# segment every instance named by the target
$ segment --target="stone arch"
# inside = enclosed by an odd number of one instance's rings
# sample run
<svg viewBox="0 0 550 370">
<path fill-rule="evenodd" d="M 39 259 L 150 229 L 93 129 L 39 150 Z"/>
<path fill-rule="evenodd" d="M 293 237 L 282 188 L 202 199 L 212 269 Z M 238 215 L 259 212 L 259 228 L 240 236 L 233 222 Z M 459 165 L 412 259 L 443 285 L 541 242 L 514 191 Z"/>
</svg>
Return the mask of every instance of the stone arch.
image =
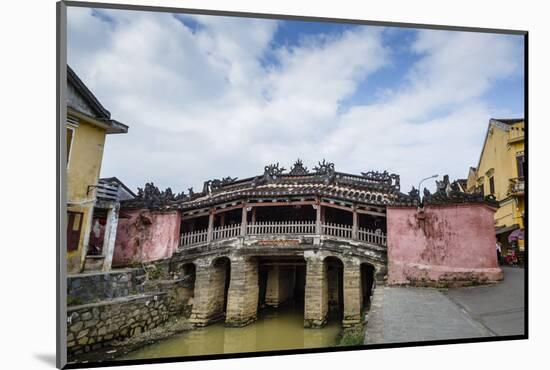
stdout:
<svg viewBox="0 0 550 370">
<path fill-rule="evenodd" d="M 225 314 L 227 311 L 228 294 L 231 278 L 231 259 L 226 256 L 215 257 L 211 262 L 211 273 L 210 280 L 211 288 L 215 296 L 214 299 L 215 311 L 219 312 L 220 316 Z"/>
<path fill-rule="evenodd" d="M 329 320 L 334 319 L 339 321 L 343 319 L 344 305 L 344 263 L 341 258 L 333 255 L 328 255 L 322 260 L 326 266 L 328 312 Z"/>
<path fill-rule="evenodd" d="M 361 305 L 363 310 L 369 309 L 371 301 L 371 296 L 375 287 L 375 277 L 377 269 L 375 265 L 369 262 L 362 261 L 360 265 L 361 292 Z"/>
<path fill-rule="evenodd" d="M 189 283 L 194 289 L 194 285 L 196 278 L 196 265 L 195 263 L 190 261 L 191 262 L 185 262 L 179 265 L 179 273 L 182 279 L 185 282 Z"/>
<path fill-rule="evenodd" d="M 181 277 L 182 281 L 179 288 L 176 292 L 177 298 L 181 300 L 183 306 L 182 309 L 184 317 L 188 317 L 191 313 L 193 307 L 195 294 L 195 288 L 197 268 L 194 262 L 184 262 L 179 267 L 178 272 Z"/>
</svg>

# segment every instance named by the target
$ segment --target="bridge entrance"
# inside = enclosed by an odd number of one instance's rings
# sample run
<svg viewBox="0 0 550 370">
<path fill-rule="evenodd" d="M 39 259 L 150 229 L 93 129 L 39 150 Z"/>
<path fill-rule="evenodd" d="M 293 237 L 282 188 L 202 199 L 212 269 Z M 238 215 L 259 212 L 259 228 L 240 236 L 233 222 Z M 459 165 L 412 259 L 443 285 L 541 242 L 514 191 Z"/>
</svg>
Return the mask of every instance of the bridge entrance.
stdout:
<svg viewBox="0 0 550 370">
<path fill-rule="evenodd" d="M 371 304 L 370 297 L 371 297 L 375 279 L 374 276 L 375 271 L 374 266 L 368 263 L 362 263 L 360 267 L 361 276 L 362 298 L 362 306 L 363 310 L 368 310 L 370 307 L 370 302 Z"/>
<path fill-rule="evenodd" d="M 228 293 L 231 277 L 231 263 L 229 257 L 220 257 L 213 262 L 214 273 L 220 277 L 212 279 L 213 283 L 218 285 L 216 288 L 218 295 L 220 304 L 219 305 L 219 309 L 224 315 L 227 311 Z"/>
<path fill-rule="evenodd" d="M 343 319 L 344 297 L 344 287 L 343 283 L 344 275 L 344 266 L 342 262 L 338 257 L 326 257 L 325 261 L 327 273 L 326 272 L 328 303 L 328 320 L 335 320 L 340 321 Z"/>
<path fill-rule="evenodd" d="M 258 309 L 261 310 L 267 308 L 278 308 L 284 306 L 291 305 L 303 312 L 306 274 L 306 260 L 302 257 L 263 257 L 258 259 L 258 286 L 259 290 Z"/>
</svg>

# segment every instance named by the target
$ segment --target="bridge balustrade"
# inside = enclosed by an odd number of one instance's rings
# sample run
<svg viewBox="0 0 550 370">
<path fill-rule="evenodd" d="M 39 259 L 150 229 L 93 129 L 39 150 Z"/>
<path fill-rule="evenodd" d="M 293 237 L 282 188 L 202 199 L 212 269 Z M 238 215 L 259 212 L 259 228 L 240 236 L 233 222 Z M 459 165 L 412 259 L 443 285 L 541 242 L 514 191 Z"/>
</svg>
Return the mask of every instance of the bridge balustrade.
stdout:
<svg viewBox="0 0 550 370">
<path fill-rule="evenodd" d="M 279 222 L 262 222 L 250 223 L 246 225 L 246 229 L 245 236 L 274 235 L 317 235 L 317 225 L 315 221 L 283 221 Z M 385 247 L 387 242 L 386 235 L 379 230 L 374 231 L 364 228 L 358 228 L 355 237 L 352 226 L 332 223 L 320 223 L 319 231 L 321 235 L 344 239 L 355 240 L 366 243 Z M 180 247 L 195 246 L 202 244 L 206 244 L 211 241 L 217 241 L 234 238 L 241 236 L 242 226 L 239 222 L 239 224 L 226 225 L 213 228 L 210 241 L 208 234 L 208 230 L 200 230 L 181 234 L 180 239 Z"/>
<path fill-rule="evenodd" d="M 313 221 L 284 221 L 280 222 L 259 222 L 247 225 L 247 234 L 251 235 L 285 234 L 312 235 L 316 233 L 316 223 Z"/>
</svg>

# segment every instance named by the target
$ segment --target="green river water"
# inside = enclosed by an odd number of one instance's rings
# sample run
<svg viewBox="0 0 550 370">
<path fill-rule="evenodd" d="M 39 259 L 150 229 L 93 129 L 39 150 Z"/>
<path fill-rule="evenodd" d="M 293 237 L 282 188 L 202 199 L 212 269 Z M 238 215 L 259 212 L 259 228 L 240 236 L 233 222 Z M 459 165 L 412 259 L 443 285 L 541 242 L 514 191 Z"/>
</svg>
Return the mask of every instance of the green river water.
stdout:
<svg viewBox="0 0 550 370">
<path fill-rule="evenodd" d="M 303 309 L 291 306 L 278 309 L 265 309 L 261 311 L 256 322 L 241 328 L 233 328 L 225 327 L 223 322 L 218 323 L 202 328 L 191 330 L 161 341 L 130 353 L 121 359 L 139 359 L 173 357 L 178 356 L 215 354 L 262 351 L 310 348 L 327 347 L 336 346 L 338 337 L 342 329 L 341 323 L 335 320 L 329 321 L 328 325 L 321 329 L 303 329 Z"/>
</svg>

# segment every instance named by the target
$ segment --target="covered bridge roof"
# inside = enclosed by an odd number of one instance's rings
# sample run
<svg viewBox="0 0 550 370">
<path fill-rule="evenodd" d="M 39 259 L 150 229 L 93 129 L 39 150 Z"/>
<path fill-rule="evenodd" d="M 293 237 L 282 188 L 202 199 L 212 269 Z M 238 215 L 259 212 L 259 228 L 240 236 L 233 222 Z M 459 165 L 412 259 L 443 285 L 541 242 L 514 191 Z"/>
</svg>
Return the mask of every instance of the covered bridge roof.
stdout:
<svg viewBox="0 0 550 370">
<path fill-rule="evenodd" d="M 304 167 L 301 160 L 297 160 L 289 171 L 277 164 L 267 165 L 262 175 L 239 180 L 229 177 L 205 181 L 201 192 L 195 193 L 191 187 L 188 193 L 173 194 L 170 188 L 161 191 L 151 183 L 147 184 L 144 189 L 138 189 L 138 194 L 135 199 L 124 202 L 124 207 L 135 208 L 141 207 L 167 209 L 191 210 L 244 199 L 261 201 L 283 199 L 297 199 L 311 197 L 323 197 L 356 204 L 377 205 L 381 206 L 393 204 L 407 204 L 412 205 L 417 203 L 417 198 L 400 192 L 400 180 L 399 175 L 382 172 L 370 171 L 357 175 L 334 171 L 334 164 L 323 160 L 311 171 Z"/>
</svg>

